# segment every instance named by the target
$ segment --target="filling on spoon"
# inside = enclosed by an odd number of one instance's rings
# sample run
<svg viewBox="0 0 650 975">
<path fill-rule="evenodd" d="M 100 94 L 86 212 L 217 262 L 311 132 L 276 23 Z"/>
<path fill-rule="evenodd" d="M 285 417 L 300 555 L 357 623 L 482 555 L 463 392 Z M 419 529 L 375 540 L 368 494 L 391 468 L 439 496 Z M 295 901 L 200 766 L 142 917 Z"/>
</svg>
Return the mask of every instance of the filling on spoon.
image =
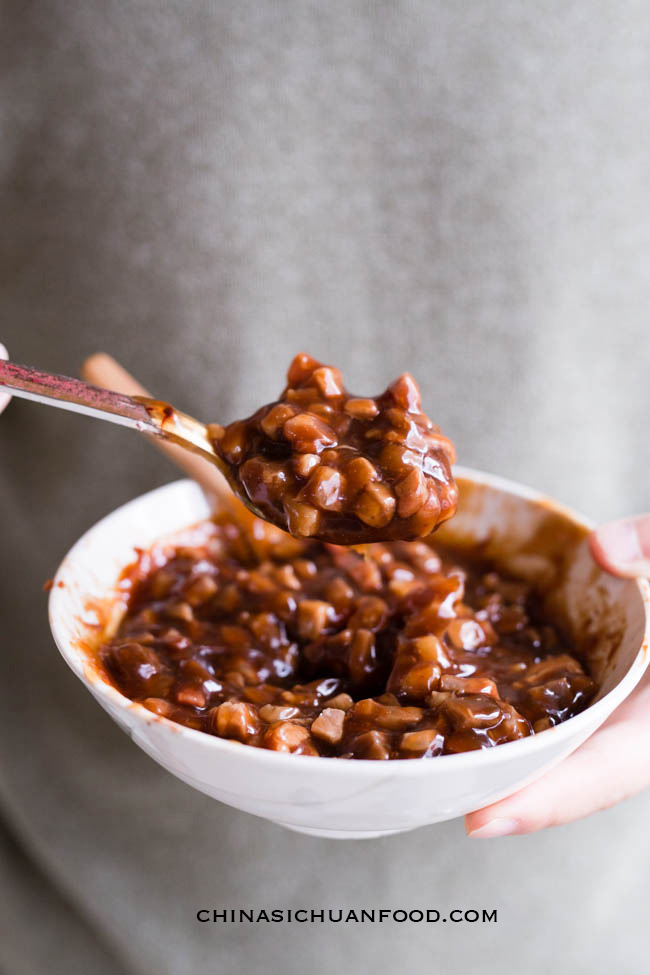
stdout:
<svg viewBox="0 0 650 975">
<path fill-rule="evenodd" d="M 228 466 L 255 508 L 268 520 L 297 536 L 312 537 L 338 544 L 353 544 L 424 537 L 456 512 L 457 490 L 450 469 L 455 460 L 454 446 L 422 411 L 418 385 L 410 374 L 404 373 L 378 397 L 357 397 L 346 392 L 339 369 L 322 364 L 305 354 L 298 354 L 289 367 L 286 387 L 278 400 L 257 410 L 252 416 L 223 427 L 213 424 L 208 429 L 215 451 Z"/>
</svg>

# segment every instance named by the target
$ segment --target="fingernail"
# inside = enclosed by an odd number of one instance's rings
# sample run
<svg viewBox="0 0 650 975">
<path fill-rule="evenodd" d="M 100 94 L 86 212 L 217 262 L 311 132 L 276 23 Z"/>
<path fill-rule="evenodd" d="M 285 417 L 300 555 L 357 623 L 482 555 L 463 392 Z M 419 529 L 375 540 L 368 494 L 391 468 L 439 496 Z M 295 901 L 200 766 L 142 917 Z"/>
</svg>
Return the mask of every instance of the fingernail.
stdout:
<svg viewBox="0 0 650 975">
<path fill-rule="evenodd" d="M 610 523 L 599 527 L 596 531 L 596 537 L 602 549 L 613 564 L 624 566 L 642 561 L 644 556 L 637 526 L 634 520 L 624 520 Z"/>
<path fill-rule="evenodd" d="M 508 818 L 494 818 L 482 826 L 469 832 L 467 835 L 471 838 L 494 838 L 511 835 L 517 832 L 518 824 L 516 820 Z"/>
<path fill-rule="evenodd" d="M 2 413 L 11 400 L 11 395 L 3 392 L 4 393 L 0 393 L 0 413 Z M 0 343 L 0 360 L 8 360 L 8 352 L 4 344 Z"/>
</svg>

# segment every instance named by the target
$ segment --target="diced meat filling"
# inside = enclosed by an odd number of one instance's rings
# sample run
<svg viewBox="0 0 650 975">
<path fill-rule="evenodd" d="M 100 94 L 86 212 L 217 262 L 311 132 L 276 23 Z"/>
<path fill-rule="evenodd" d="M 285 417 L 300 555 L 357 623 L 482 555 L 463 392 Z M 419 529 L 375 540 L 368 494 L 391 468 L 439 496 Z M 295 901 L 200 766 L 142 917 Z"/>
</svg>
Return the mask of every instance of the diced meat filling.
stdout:
<svg viewBox="0 0 650 975">
<path fill-rule="evenodd" d="M 193 546 L 162 545 L 142 557 L 124 573 L 121 586 L 129 595 L 128 610 L 116 635 L 99 652 L 105 670 L 123 693 L 155 713 L 187 726 L 235 742 L 296 755 L 378 760 L 427 758 L 488 747 L 543 731 L 585 709 L 598 689 L 560 628 L 542 615 L 530 585 L 451 554 L 441 558 L 428 541 L 402 541 L 373 545 L 363 553 L 307 539 L 296 540 L 258 520 L 250 536 L 225 519 L 202 526 L 203 540 Z M 370 415 L 373 407 L 360 399 L 351 409 Z"/>
</svg>

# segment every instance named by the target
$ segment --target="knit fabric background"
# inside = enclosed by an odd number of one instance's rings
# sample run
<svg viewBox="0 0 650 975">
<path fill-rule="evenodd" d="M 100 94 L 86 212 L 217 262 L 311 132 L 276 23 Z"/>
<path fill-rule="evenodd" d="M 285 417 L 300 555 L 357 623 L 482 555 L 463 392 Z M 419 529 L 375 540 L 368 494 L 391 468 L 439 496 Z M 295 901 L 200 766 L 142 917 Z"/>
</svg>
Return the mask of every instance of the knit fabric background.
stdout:
<svg viewBox="0 0 650 975">
<path fill-rule="evenodd" d="M 291 355 L 302 350 L 342 367 L 350 389 L 373 394 L 406 368 L 421 382 L 425 408 L 456 442 L 460 462 L 528 482 L 599 520 L 650 509 L 650 273 L 650 21 L 645 1 L 487 0 L 312 0 L 136 0 L 3 0 L 0 96 L 0 335 L 15 360 L 73 375 L 91 351 L 111 351 L 155 393 L 205 420 L 229 421 L 276 395 Z M 197 972 L 408 972 L 501 974 L 506 963 L 529 975 L 635 970 L 649 948 L 650 796 L 646 794 L 582 822 L 522 838 L 468 842 L 459 820 L 391 838 L 347 843 L 307 838 L 220 805 L 174 779 L 127 740 L 65 667 L 49 634 L 43 584 L 74 540 L 95 520 L 131 497 L 175 477 L 174 469 L 132 433 L 28 403 L 14 401 L 0 420 L 0 519 L 4 568 L 0 588 L 0 968 L 9 974 L 186 975 Z M 215 925 L 196 922 L 197 909 L 231 907 L 498 908 L 498 925 Z"/>
</svg>

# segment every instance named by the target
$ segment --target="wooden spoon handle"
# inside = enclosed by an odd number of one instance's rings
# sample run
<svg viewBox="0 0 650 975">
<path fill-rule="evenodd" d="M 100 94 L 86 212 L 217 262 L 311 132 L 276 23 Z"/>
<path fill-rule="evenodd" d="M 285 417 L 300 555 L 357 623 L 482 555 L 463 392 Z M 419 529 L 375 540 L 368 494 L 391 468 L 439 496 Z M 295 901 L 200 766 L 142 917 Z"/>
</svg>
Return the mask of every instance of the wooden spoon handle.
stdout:
<svg viewBox="0 0 650 975">
<path fill-rule="evenodd" d="M 213 505 L 226 506 L 238 520 L 244 511 L 248 520 L 249 515 L 245 507 L 233 494 L 224 476 L 216 466 L 198 455 L 159 438 L 150 437 L 151 441 L 175 464 L 200 485 Z M 150 396 L 146 389 L 125 369 L 112 357 L 104 353 L 97 353 L 86 359 L 81 368 L 83 378 L 97 386 L 130 396 Z"/>
</svg>

